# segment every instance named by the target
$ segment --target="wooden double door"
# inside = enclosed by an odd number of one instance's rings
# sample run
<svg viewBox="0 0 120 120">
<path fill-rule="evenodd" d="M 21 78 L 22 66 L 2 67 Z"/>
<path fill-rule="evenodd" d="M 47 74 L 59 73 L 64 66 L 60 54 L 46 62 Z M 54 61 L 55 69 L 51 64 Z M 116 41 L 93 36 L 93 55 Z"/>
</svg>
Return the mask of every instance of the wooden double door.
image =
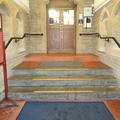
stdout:
<svg viewBox="0 0 120 120">
<path fill-rule="evenodd" d="M 75 53 L 75 10 L 73 9 L 64 9 L 60 8 L 62 9 L 49 9 L 48 12 L 48 53 Z"/>
</svg>

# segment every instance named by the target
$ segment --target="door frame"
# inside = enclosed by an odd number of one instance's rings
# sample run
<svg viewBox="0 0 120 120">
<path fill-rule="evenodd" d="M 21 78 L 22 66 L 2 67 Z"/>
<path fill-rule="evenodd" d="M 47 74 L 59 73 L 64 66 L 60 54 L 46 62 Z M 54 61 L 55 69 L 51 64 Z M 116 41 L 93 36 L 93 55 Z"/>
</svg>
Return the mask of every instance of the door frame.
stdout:
<svg viewBox="0 0 120 120">
<path fill-rule="evenodd" d="M 48 25 L 49 27 L 48 20 L 49 17 L 48 14 L 49 16 L 48 11 L 50 9 L 58 9 L 58 10 L 62 9 L 66 10 L 64 9 L 71 9 L 75 11 L 74 14 L 75 14 L 74 17 L 74 28 L 75 34 L 74 32 L 75 41 L 74 39 L 75 43 L 74 48 L 74 53 L 72 54 L 76 54 L 76 7 L 74 8 L 69 7 L 65 8 L 57 8 L 53 7 L 53 8 L 48 7 L 46 8 L 47 10 L 46 9 L 47 14 L 46 12 L 47 17 L 45 18 L 47 18 L 46 22 L 48 23 L 46 23 L 47 27 L 47 33 L 46 31 L 47 35 L 47 38 L 46 36 L 47 40 L 47 54 L 49 54 L 48 45 Z M 62 53 L 63 54 L 68 54 L 66 53 Z M 58 54 L 62 54 L 60 53 L 58 53 Z"/>
</svg>

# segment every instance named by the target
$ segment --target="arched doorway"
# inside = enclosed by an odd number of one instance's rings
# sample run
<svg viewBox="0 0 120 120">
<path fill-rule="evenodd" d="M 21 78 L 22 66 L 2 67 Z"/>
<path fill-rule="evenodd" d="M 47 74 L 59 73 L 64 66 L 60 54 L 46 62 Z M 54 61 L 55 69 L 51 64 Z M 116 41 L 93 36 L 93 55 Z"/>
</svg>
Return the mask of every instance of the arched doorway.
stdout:
<svg viewBox="0 0 120 120">
<path fill-rule="evenodd" d="M 67 0 L 62 0 L 58 1 L 54 0 L 51 0 L 48 6 L 48 53 L 75 53 L 75 5 Z"/>
</svg>

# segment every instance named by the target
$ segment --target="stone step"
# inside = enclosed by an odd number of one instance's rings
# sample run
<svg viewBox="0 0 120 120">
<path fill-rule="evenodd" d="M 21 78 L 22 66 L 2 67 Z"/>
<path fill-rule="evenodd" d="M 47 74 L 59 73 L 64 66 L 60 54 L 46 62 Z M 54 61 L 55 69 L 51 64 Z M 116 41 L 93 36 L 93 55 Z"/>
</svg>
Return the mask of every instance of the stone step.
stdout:
<svg viewBox="0 0 120 120">
<path fill-rule="evenodd" d="M 32 62 L 37 61 L 35 62 L 39 61 L 37 62 L 42 61 L 73 61 L 74 60 L 79 61 L 79 60 L 84 62 L 95 61 L 93 62 L 99 61 L 99 57 L 95 55 L 91 54 L 92 55 L 88 54 L 84 55 L 86 54 L 81 55 L 83 54 L 78 55 L 80 54 L 73 55 L 75 54 L 71 55 L 72 54 L 62 54 L 64 55 L 60 54 L 52 54 L 46 55 L 42 54 L 44 55 L 41 54 L 40 56 L 36 54 L 33 55 L 31 55 L 33 56 L 29 55 L 25 57 L 25 61 L 34 61 Z"/>
<path fill-rule="evenodd" d="M 63 68 L 52 68 L 54 67 L 50 68 L 45 68 L 44 66 L 44 68 L 28 69 L 13 69 L 13 75 L 16 76 L 22 76 L 20 75 L 25 76 L 41 76 L 41 75 L 46 77 L 47 76 L 56 77 L 54 76 L 59 77 L 66 77 L 71 76 L 75 75 L 73 76 L 82 75 L 113 75 L 113 72 L 111 68 L 98 68 L 100 69 L 96 68 L 81 68 L 83 67 L 79 68 L 81 67 L 76 68 L 78 67 L 72 68 L 74 67 L 70 68 L 71 67 L 66 68 L 62 67 Z"/>
<path fill-rule="evenodd" d="M 62 87 L 60 86 L 52 87 L 54 86 L 48 87 L 50 86 L 45 86 L 39 87 L 41 86 L 36 87 L 32 87 L 33 86 L 29 87 L 9 87 L 9 96 L 10 96 L 16 99 L 21 99 L 32 100 L 38 99 L 38 100 L 43 99 L 50 100 L 48 99 L 57 100 L 65 99 L 63 100 L 69 99 L 73 100 L 82 99 L 90 99 L 88 100 L 97 99 L 120 99 L 120 87 L 116 87 L 112 86 L 106 87 L 96 86 L 98 87 L 92 86 L 66 86 Z"/>
<path fill-rule="evenodd" d="M 95 86 L 116 86 L 120 85 L 119 81 L 115 78 L 112 76 L 87 76 L 65 77 L 64 78 L 60 77 L 54 77 L 53 79 L 53 77 L 31 76 L 14 76 L 9 79 L 9 86 L 25 86 L 23 87 L 28 86 L 59 86 L 74 85 L 86 86 L 87 85 L 92 86 L 90 85 Z"/>
</svg>

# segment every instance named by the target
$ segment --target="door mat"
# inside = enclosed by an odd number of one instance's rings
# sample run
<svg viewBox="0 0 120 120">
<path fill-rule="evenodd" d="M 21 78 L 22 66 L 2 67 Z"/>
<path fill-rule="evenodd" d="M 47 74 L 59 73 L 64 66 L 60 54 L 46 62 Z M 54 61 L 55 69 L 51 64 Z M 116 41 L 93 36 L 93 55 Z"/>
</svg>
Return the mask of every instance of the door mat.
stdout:
<svg viewBox="0 0 120 120">
<path fill-rule="evenodd" d="M 36 101 L 38 102 L 27 102 L 23 108 L 20 114 L 17 119 L 18 120 L 115 120 L 112 115 L 108 110 L 104 103 L 102 102 L 42 102 Z"/>
</svg>

